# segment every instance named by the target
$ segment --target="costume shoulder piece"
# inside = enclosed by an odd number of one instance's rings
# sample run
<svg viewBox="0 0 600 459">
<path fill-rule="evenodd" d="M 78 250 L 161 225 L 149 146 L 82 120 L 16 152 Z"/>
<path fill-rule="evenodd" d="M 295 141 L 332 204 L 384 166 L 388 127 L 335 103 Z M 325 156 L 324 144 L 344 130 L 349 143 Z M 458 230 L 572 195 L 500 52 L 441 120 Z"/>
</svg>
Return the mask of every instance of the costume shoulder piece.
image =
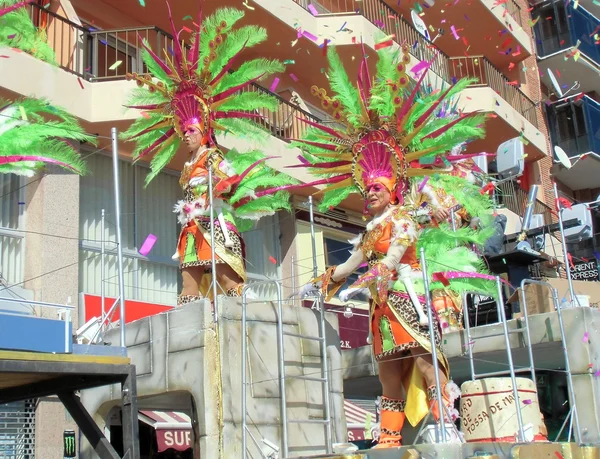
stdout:
<svg viewBox="0 0 600 459">
<path fill-rule="evenodd" d="M 0 99 L 0 173 L 13 173 L 27 176 L 31 176 L 45 164 L 55 164 L 69 171 L 81 174 L 86 173 L 86 167 L 77 150 L 68 141 L 96 143 L 95 138 L 85 133 L 75 118 L 63 110 L 43 100 L 25 99 L 13 102 L 4 101 Z"/>
<path fill-rule="evenodd" d="M 132 73 L 127 75 L 128 79 L 135 80 L 139 87 L 133 91 L 128 107 L 142 110 L 142 116 L 122 136 L 135 142 L 134 161 L 153 156 L 147 181 L 151 180 L 173 159 L 181 144 L 181 140 L 190 126 L 197 126 L 205 135 L 205 141 L 214 147 L 216 131 L 242 137 L 261 137 L 268 134 L 256 121 L 262 118 L 259 112 L 265 110 L 276 110 L 278 103 L 277 99 L 261 92 L 241 91 L 252 83 L 271 74 L 283 71 L 285 67 L 277 60 L 259 59 L 248 60 L 239 65 L 238 58 L 243 51 L 266 40 L 267 36 L 264 28 L 251 25 L 233 28 L 244 16 L 244 12 L 236 9 L 222 8 L 203 21 L 200 13 L 192 45 L 186 47 L 180 38 L 169 12 L 174 38 L 173 50 L 152 50 L 144 40 L 142 56 L 150 74 L 142 75 Z"/>
</svg>

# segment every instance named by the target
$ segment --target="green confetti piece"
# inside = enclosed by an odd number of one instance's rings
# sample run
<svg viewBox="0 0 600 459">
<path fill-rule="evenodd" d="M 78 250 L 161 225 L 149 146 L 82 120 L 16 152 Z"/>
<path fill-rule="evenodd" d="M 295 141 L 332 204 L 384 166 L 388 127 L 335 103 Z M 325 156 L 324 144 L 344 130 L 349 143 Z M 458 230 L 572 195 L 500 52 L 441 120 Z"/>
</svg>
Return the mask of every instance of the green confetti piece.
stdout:
<svg viewBox="0 0 600 459">
<path fill-rule="evenodd" d="M 192 16 L 191 15 L 187 15 L 184 17 L 183 18 L 184 21 L 188 19 L 191 20 L 192 20 Z"/>
<path fill-rule="evenodd" d="M 147 6 L 145 4 L 145 0 L 139 0 L 140 5 L 143 7 Z"/>
<path fill-rule="evenodd" d="M 291 59 L 287 59 L 289 60 L 284 60 L 283 64 L 287 65 L 290 64 L 295 64 L 295 60 Z"/>
</svg>

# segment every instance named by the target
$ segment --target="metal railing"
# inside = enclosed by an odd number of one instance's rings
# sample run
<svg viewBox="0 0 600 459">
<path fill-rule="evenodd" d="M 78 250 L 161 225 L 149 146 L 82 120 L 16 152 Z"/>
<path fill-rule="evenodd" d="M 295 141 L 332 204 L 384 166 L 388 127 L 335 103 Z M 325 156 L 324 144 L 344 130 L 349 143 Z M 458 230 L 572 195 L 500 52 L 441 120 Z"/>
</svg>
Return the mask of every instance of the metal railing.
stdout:
<svg viewBox="0 0 600 459">
<path fill-rule="evenodd" d="M 503 4 L 507 10 L 507 14 L 513 18 L 520 26 L 524 26 L 523 25 L 521 14 L 521 8 L 515 0 L 510 0 Z"/>
<path fill-rule="evenodd" d="M 465 77 L 475 78 L 477 81 L 469 86 L 476 87 L 488 86 L 520 113 L 526 119 L 538 129 L 537 105 L 518 88 L 510 83 L 507 77 L 502 74 L 485 56 L 469 56 L 467 57 L 454 57 L 450 58 L 451 67 L 450 72 L 452 78 L 459 79 Z"/>
<path fill-rule="evenodd" d="M 520 216 L 524 215 L 528 200 L 527 192 L 520 187 L 516 181 L 505 181 L 496 184 L 496 189 L 495 196 L 497 203 Z M 544 225 L 549 225 L 554 222 L 552 210 L 549 206 L 537 199 L 534 202 L 533 214 L 539 214 L 543 215 Z"/>
<path fill-rule="evenodd" d="M 49 12 L 36 4 L 30 4 L 29 9 L 31 18 L 35 25 L 47 31 L 49 41 L 55 52 L 59 66 L 65 70 L 89 81 L 123 80 L 129 72 L 145 73 L 147 69 L 141 58 L 142 51 L 141 40 L 146 40 L 154 52 L 164 58 L 173 48 L 174 39 L 170 34 L 154 26 L 105 30 L 87 29 L 53 13 Z M 279 100 L 279 108 L 272 113 L 265 110 L 258 111 L 264 118 L 260 123 L 273 135 L 282 139 L 295 138 L 302 136 L 310 126 L 300 120 L 305 119 L 317 122 L 322 120 L 301 108 L 292 101 L 288 101 L 256 84 L 252 84 L 242 90 L 268 94 L 275 97 Z"/>
<path fill-rule="evenodd" d="M 576 95 L 546 106 L 546 112 L 548 116 L 548 126 L 553 144 L 562 147 L 570 158 L 591 152 L 600 154 L 600 110 L 600 104 L 588 96 Z"/>
<path fill-rule="evenodd" d="M 449 57 L 424 37 L 409 23 L 387 4 L 380 0 L 292 0 L 309 11 L 308 5 L 312 5 L 320 15 L 339 15 L 360 14 L 380 29 L 387 35 L 395 34 L 394 41 L 400 45 L 407 44 L 411 48 L 410 53 L 420 61 L 433 59 L 431 70 L 448 83 L 450 82 L 449 67 Z"/>
<path fill-rule="evenodd" d="M 148 71 L 142 59 L 142 42 L 145 41 L 155 53 L 164 59 L 169 50 L 173 50 L 174 42 L 173 37 L 157 27 L 144 27 L 103 30 L 90 30 L 88 35 L 91 51 L 90 80 L 112 80 L 125 78 L 127 73 L 135 72 L 141 74 Z"/>
</svg>

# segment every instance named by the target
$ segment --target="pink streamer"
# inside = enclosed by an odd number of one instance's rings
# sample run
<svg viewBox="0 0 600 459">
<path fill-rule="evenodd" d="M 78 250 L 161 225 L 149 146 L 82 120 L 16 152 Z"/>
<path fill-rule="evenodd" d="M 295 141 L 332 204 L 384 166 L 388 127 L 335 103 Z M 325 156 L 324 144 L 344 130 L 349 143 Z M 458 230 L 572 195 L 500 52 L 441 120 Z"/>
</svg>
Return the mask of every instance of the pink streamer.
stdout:
<svg viewBox="0 0 600 459">
<path fill-rule="evenodd" d="M 317 16 L 319 14 L 317 10 L 311 2 L 307 7 L 309 11 L 310 11 L 313 16 Z"/>
<path fill-rule="evenodd" d="M 432 277 L 433 281 L 441 281 L 440 275 L 445 277 L 446 279 L 475 278 L 483 279 L 492 281 L 496 281 L 496 277 L 494 276 L 481 273 L 462 272 L 452 271 L 440 273 L 434 273 Z M 510 287 L 510 283 L 505 280 L 501 278 L 501 281 Z"/>
<path fill-rule="evenodd" d="M 418 188 L 418 192 L 421 192 L 423 190 L 429 179 L 429 176 L 426 176 L 420 184 Z"/>
<path fill-rule="evenodd" d="M 299 80 L 297 76 L 295 74 L 291 73 L 289 75 L 291 79 L 295 82 L 298 82 Z"/>
<path fill-rule="evenodd" d="M 281 80 L 277 77 L 275 77 L 270 87 L 270 91 L 273 92 L 275 92 L 276 89 L 280 81 Z"/>
<path fill-rule="evenodd" d="M 318 39 L 316 36 L 309 32 L 303 30 L 302 35 L 305 37 L 311 40 L 316 42 Z"/>
<path fill-rule="evenodd" d="M 139 253 L 144 256 L 147 256 L 152 249 L 154 245 L 157 240 L 156 236 L 150 233 L 147 237 L 146 239 L 139 250 Z"/>
<path fill-rule="evenodd" d="M 427 69 L 430 65 L 431 64 L 427 61 L 421 61 L 411 68 L 411 72 L 417 74 L 423 70 Z"/>
<path fill-rule="evenodd" d="M 451 31 L 456 40 L 458 40 L 461 38 L 458 35 L 454 25 L 451 26 Z"/>
</svg>

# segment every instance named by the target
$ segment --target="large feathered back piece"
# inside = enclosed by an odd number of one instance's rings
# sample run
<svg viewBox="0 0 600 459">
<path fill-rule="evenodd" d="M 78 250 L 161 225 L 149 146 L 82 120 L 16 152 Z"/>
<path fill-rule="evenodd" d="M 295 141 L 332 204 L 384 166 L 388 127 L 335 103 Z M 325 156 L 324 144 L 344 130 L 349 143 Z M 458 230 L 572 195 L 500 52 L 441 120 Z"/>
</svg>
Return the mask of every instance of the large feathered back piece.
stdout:
<svg viewBox="0 0 600 459">
<path fill-rule="evenodd" d="M 52 164 L 57 165 L 71 172 L 82 174 L 86 173 L 86 167 L 77 150 L 69 141 L 96 144 L 95 138 L 85 133 L 75 118 L 64 110 L 49 104 L 46 100 L 24 99 L 14 102 L 0 101 L 0 173 L 13 173 L 26 176 L 31 176 L 46 164 Z"/>
<path fill-rule="evenodd" d="M 128 78 L 136 81 L 139 87 L 133 93 L 128 107 L 143 110 L 144 117 L 137 119 L 122 137 L 135 141 L 134 160 L 153 155 L 148 181 L 155 177 L 174 157 L 189 126 L 198 126 L 204 133 L 208 142 L 214 146 L 215 131 L 227 132 L 233 135 L 260 137 L 266 133 L 256 121 L 262 117 L 257 113 L 263 109 L 276 110 L 278 103 L 276 99 L 268 95 L 243 90 L 252 83 L 271 74 L 283 71 L 284 67 L 278 60 L 256 59 L 245 61 L 234 71 L 241 53 L 246 49 L 265 41 L 267 37 L 265 28 L 251 25 L 235 28 L 235 24 L 244 17 L 244 12 L 233 8 L 222 8 L 203 21 L 200 12 L 191 46 L 186 46 L 181 40 L 169 12 L 174 40 L 173 48 L 162 52 L 165 57 L 160 56 L 145 43 L 142 56 L 148 70 L 148 75 L 129 74 Z"/>
</svg>

